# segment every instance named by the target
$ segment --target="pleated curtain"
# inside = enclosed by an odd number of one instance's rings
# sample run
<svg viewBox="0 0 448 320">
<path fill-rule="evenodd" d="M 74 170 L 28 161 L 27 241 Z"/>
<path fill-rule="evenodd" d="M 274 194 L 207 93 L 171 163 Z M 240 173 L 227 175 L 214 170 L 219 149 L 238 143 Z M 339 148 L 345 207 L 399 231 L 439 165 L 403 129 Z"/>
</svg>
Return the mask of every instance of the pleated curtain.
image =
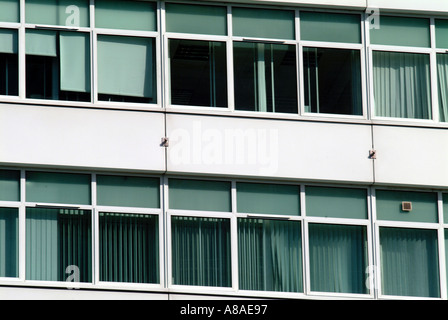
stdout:
<svg viewBox="0 0 448 320">
<path fill-rule="evenodd" d="M 366 228 L 362 226 L 334 225 L 317 224 L 309 224 L 309 231 L 310 278 L 312 291 L 362 294 L 367 293 L 367 288 L 365 284 L 366 279 L 367 257 L 367 245 Z"/>
<path fill-rule="evenodd" d="M 301 223 L 289 221 L 253 219 L 240 219 L 238 222 L 238 243 L 239 285 L 240 289 L 247 290 L 277 291 L 286 292 L 303 292 L 302 265 L 301 230 Z"/>
<path fill-rule="evenodd" d="M 437 54 L 438 87 L 439 99 L 439 118 L 441 122 L 448 122 L 448 54 Z"/>
<path fill-rule="evenodd" d="M 373 56 L 374 92 L 375 112 L 376 116 L 387 117 L 424 119 L 431 119 L 431 93 L 430 70 L 430 62 L 429 55 L 409 53 L 374 51 Z"/>
<path fill-rule="evenodd" d="M 380 228 L 380 249 L 382 290 L 385 295 L 428 297 L 440 297 L 439 280 L 438 255 L 437 230 L 431 230 L 389 228 Z"/>
<path fill-rule="evenodd" d="M 230 238 L 230 223 L 229 219 L 187 217 L 172 217 L 172 276 L 173 284 L 183 285 L 206 286 L 227 287 L 231 287 L 231 261 Z"/>
<path fill-rule="evenodd" d="M 26 279 L 31 280 L 54 281 L 66 281 L 69 276 L 74 273 L 66 273 L 68 266 L 75 266 L 79 272 L 77 275 L 80 282 L 92 282 L 92 252 L 91 239 L 92 235 L 91 224 L 91 215 L 89 211 L 78 210 L 37 208 L 28 208 L 26 214 Z"/>
<path fill-rule="evenodd" d="M 100 281 L 135 283 L 155 283 L 159 282 L 158 236 L 158 217 L 150 215 L 113 213 L 100 213 Z"/>
</svg>

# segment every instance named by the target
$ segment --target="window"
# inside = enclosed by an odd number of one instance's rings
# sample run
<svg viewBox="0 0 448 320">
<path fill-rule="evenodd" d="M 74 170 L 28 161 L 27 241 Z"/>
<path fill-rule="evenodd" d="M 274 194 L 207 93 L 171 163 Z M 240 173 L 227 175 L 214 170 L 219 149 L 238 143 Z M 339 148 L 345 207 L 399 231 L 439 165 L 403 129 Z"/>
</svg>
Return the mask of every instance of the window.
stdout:
<svg viewBox="0 0 448 320">
<path fill-rule="evenodd" d="M 107 1 L 96 1 L 95 12 L 95 27 L 103 29 L 114 29 L 113 35 L 99 31 L 97 38 L 98 51 L 97 55 L 98 69 L 98 100 L 112 102 L 149 103 L 157 103 L 157 94 L 156 45 L 157 27 L 156 4 L 152 2 L 128 1 L 119 0 Z"/>
<path fill-rule="evenodd" d="M 300 13 L 301 38 L 303 45 L 304 104 L 306 113 L 350 115 L 363 116 L 363 104 L 361 58 L 362 39 L 361 32 L 360 16 L 347 14 L 308 12 Z"/>
<path fill-rule="evenodd" d="M 235 38 L 233 45 L 235 110 L 266 112 L 293 113 L 297 114 L 297 81 L 296 48 L 295 44 L 284 44 L 285 40 L 295 40 L 294 23 L 294 12 L 290 11 L 238 8 L 233 8 L 233 30 Z M 274 24 L 277 28 L 270 28 Z"/>
<path fill-rule="evenodd" d="M 377 226 L 379 233 L 379 245 L 381 280 L 381 291 L 382 295 L 424 297 L 440 297 L 440 288 L 438 238 L 438 213 L 437 194 L 428 192 L 420 192 L 376 190 Z M 411 202 L 411 210 L 403 210 L 402 202 Z"/>
<path fill-rule="evenodd" d="M 371 29 L 370 33 L 372 46 L 374 107 L 376 117 L 385 117 L 423 119 L 432 119 L 432 114 L 430 64 L 430 56 L 425 49 L 430 47 L 430 28 L 429 19 L 381 16 L 381 29 Z M 376 49 L 375 45 L 387 46 L 391 49 Z"/>
<path fill-rule="evenodd" d="M 205 286 L 218 287 L 232 287 L 230 228 L 230 217 L 227 212 L 231 212 L 231 188 L 230 183 L 217 181 L 169 179 L 169 206 L 171 229 L 171 279 L 173 285 Z"/>
<path fill-rule="evenodd" d="M 438 90 L 439 114 L 439 120 L 442 122 L 448 122 L 448 89 L 448 56 L 446 53 L 446 49 L 448 48 L 448 44 L 446 40 L 448 32 L 448 20 L 444 20 L 436 19 L 435 22 L 436 44 L 437 50 L 437 68 Z"/>
<path fill-rule="evenodd" d="M 18 34 L 16 30 L 4 29 L 0 29 L 0 95 L 7 95 L 18 96 Z"/>
<path fill-rule="evenodd" d="M 166 4 L 166 17 L 168 38 L 170 86 L 170 105 L 198 106 L 203 107 L 227 107 L 228 103 L 227 78 L 227 46 L 225 41 L 218 41 L 220 36 L 227 35 L 226 8 L 217 6 L 196 6 L 177 4 Z M 196 34 L 206 35 L 195 39 Z"/>
<path fill-rule="evenodd" d="M 5 277 L 17 278 L 19 274 L 19 216 L 17 208 L 0 208 L 0 278 Z"/>
<path fill-rule="evenodd" d="M 366 269 L 369 264 L 367 228 L 368 224 L 367 192 L 363 189 L 316 187 L 307 186 L 305 190 L 306 198 L 306 216 L 314 218 L 308 223 L 309 243 L 310 291 L 357 294 L 368 294 Z M 328 223 L 327 218 L 333 218 L 333 223 Z"/>
<path fill-rule="evenodd" d="M 243 183 L 237 182 L 236 186 L 237 190 L 238 234 L 238 262 L 239 286 L 241 290 L 262 291 L 303 292 L 302 239 L 302 223 L 298 218 L 300 214 L 300 191 L 298 186 L 249 183 Z"/>
</svg>

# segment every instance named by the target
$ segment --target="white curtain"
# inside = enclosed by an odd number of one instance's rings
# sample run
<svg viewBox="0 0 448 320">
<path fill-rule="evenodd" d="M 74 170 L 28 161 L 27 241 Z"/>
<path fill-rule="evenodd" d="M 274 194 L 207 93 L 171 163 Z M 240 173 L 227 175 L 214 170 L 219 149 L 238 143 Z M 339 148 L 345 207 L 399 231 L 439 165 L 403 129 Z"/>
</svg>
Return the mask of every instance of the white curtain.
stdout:
<svg viewBox="0 0 448 320">
<path fill-rule="evenodd" d="M 437 57 L 438 81 L 439 105 L 439 118 L 441 122 L 448 122 L 448 54 L 438 54 Z"/>
<path fill-rule="evenodd" d="M 431 94 L 430 71 L 430 62 L 429 55 L 425 54 L 404 53 L 394 52 L 385 52 L 375 51 L 373 55 L 374 88 L 375 110 L 375 116 L 403 118 L 431 119 Z"/>
</svg>

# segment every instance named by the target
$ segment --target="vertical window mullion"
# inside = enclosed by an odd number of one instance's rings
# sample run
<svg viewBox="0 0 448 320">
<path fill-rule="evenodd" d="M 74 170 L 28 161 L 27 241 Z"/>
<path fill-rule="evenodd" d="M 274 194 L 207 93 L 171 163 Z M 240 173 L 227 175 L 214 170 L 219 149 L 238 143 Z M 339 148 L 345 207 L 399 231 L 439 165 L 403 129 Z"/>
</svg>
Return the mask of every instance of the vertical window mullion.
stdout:
<svg viewBox="0 0 448 320">
<path fill-rule="evenodd" d="M 438 198 L 437 202 L 438 206 L 438 217 L 439 221 L 438 236 L 439 272 L 440 286 L 440 290 L 441 298 L 445 300 L 447 299 L 447 272 L 446 259 L 445 236 L 445 231 L 443 226 L 444 224 L 443 201 L 443 196 L 442 192 L 438 192 Z"/>
<path fill-rule="evenodd" d="M 438 87 L 437 70 L 437 58 L 436 47 L 435 24 L 435 19 L 430 17 L 430 35 L 431 43 L 430 66 L 430 79 L 431 91 L 432 113 L 432 119 L 435 123 L 440 121 L 439 110 Z"/>
<path fill-rule="evenodd" d="M 232 12 L 232 8 L 229 4 L 227 7 L 227 29 L 228 33 L 227 38 L 227 78 L 227 85 L 228 89 L 227 93 L 228 97 L 228 107 L 229 111 L 235 111 L 234 83 L 234 79 L 233 48 L 233 35 Z"/>
</svg>

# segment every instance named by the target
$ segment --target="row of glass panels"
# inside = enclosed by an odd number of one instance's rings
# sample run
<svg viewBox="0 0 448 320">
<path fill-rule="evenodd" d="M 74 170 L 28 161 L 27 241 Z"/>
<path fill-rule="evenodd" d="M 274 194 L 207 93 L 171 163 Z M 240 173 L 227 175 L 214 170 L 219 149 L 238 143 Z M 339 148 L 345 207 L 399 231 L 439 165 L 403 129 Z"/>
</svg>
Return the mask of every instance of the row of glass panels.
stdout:
<svg viewBox="0 0 448 320">
<path fill-rule="evenodd" d="M 169 104 L 176 105 L 228 108 L 231 98 L 236 110 L 298 114 L 298 69 L 303 75 L 304 112 L 363 116 L 363 42 L 363 15 L 357 14 L 300 11 L 300 35 L 296 33 L 295 10 L 290 10 L 231 7 L 232 26 L 228 25 L 227 14 L 228 8 L 224 6 L 193 5 L 166 3 L 164 29 L 169 35 L 166 57 L 169 65 Z M 61 1 L 25 0 L 25 12 L 26 98 L 92 102 L 92 40 L 96 42 L 97 68 L 96 81 L 97 95 L 93 100 L 153 104 L 158 103 L 158 42 L 156 38 L 159 31 L 157 2 L 113 0 L 95 0 L 94 22 L 98 35 L 91 39 L 89 0 L 67 0 Z M 381 117 L 433 119 L 431 87 L 438 86 L 439 119 L 443 122 L 448 120 L 448 61 L 443 49 L 438 53 L 436 61 L 432 61 L 428 52 L 418 53 L 413 49 L 448 48 L 448 20 L 435 19 L 435 44 L 431 44 L 430 18 L 380 16 L 370 31 L 370 44 L 385 45 L 391 48 L 373 51 L 373 83 L 375 115 Z M 19 96 L 18 55 L 18 30 L 0 28 L 0 95 Z M 0 22 L 19 22 L 19 0 L 1 0 L 0 5 Z M 326 45 L 304 45 L 299 69 L 295 40 L 319 42 Z M 228 80 L 228 63 L 233 63 L 233 97 L 229 96 Z M 437 64 L 438 83 L 431 84 L 431 63 Z M 225 37 L 231 33 L 233 37 L 231 60 Z M 414 48 L 409 52 L 393 52 L 396 46 Z M 100 33 L 106 29 L 115 29 L 113 35 Z"/>
<path fill-rule="evenodd" d="M 237 250 L 238 290 L 303 293 L 305 289 L 305 277 L 309 277 L 310 291 L 349 294 L 371 294 L 372 281 L 370 252 L 378 240 L 380 258 L 381 294 L 397 296 L 441 297 L 441 267 L 439 246 L 445 241 L 438 236 L 439 225 L 438 193 L 409 191 L 375 190 L 375 221 L 382 221 L 372 241 L 370 230 L 373 219 L 369 211 L 371 200 L 367 189 L 305 186 L 305 196 L 301 199 L 301 186 L 292 184 L 278 184 L 246 182 L 235 182 L 236 199 L 232 197 L 232 182 L 222 181 L 168 178 L 168 239 L 170 253 L 171 285 L 232 288 L 232 251 Z M 161 178 L 125 176 L 96 175 L 95 185 L 90 174 L 55 173 L 26 171 L 23 188 L 25 195 L 21 194 L 20 171 L 0 170 L 0 268 L 0 278 L 19 278 L 19 220 L 20 200 L 25 201 L 25 280 L 50 281 L 66 281 L 71 267 L 76 266 L 79 283 L 93 283 L 92 229 L 97 227 L 99 254 L 99 282 L 160 284 L 160 225 L 163 219 L 160 197 Z M 443 194 L 443 223 L 448 221 L 448 194 Z M 93 226 L 92 211 L 98 214 L 98 226 Z M 410 202 L 413 210 L 407 211 L 402 202 Z M 152 213 L 142 212 L 142 208 L 155 209 Z M 237 243 L 232 243 L 232 235 L 236 231 Z M 236 229 L 232 228 L 231 219 L 236 219 Z"/>
</svg>

